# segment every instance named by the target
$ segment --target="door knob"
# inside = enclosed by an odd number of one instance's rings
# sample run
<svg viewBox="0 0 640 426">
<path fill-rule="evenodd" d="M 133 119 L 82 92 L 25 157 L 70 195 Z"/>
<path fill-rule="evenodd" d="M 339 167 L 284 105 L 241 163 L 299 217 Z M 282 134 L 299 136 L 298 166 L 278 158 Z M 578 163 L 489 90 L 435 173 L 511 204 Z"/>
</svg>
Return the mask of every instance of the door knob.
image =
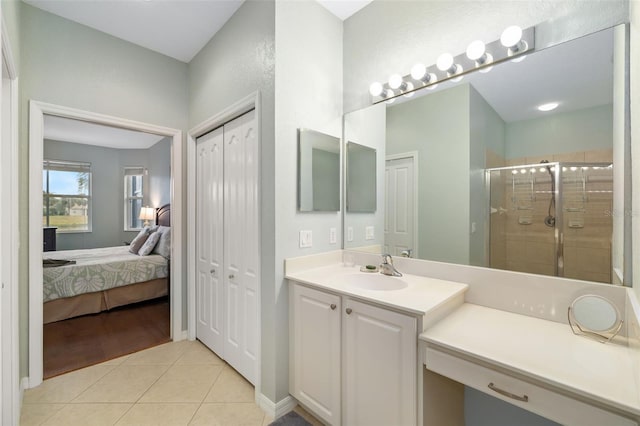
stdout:
<svg viewBox="0 0 640 426">
<path fill-rule="evenodd" d="M 346 311 L 347 314 L 351 314 L 352 313 L 352 309 L 351 308 L 347 308 Z"/>
<path fill-rule="evenodd" d="M 336 309 L 336 305 L 335 304 L 331 304 L 330 307 L 333 311 L 334 310 Z"/>
</svg>

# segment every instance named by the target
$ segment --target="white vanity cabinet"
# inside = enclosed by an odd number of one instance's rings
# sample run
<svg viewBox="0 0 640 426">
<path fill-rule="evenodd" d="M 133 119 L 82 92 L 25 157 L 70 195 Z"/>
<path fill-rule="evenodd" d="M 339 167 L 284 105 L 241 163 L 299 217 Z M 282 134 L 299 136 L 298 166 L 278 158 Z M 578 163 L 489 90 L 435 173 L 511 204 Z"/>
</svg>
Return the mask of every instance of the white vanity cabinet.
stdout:
<svg viewBox="0 0 640 426">
<path fill-rule="evenodd" d="M 290 308 L 290 393 L 318 417 L 329 424 L 336 425 L 341 424 L 341 391 L 341 298 L 336 295 L 293 284 L 290 288 L 289 298 Z"/>
<path fill-rule="evenodd" d="M 411 425 L 417 425 L 417 342 L 418 318 L 361 302 L 345 296 L 338 296 L 291 282 L 290 293 L 290 334 L 291 338 L 290 371 L 290 393 L 317 416 L 331 425 Z"/>
</svg>

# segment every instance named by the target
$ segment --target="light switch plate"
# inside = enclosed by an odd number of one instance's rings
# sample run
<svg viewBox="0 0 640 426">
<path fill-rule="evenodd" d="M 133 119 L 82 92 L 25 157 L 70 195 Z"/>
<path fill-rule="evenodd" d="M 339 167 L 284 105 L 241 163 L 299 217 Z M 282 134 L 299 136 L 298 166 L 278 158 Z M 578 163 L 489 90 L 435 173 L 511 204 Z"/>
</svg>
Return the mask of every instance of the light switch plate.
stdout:
<svg viewBox="0 0 640 426">
<path fill-rule="evenodd" d="M 331 227 L 329 233 L 329 243 L 332 244 L 336 244 L 337 242 L 337 232 L 336 228 Z"/>
<path fill-rule="evenodd" d="M 365 229 L 365 240 L 372 240 L 375 238 L 374 227 L 375 226 L 367 226 Z"/>
<path fill-rule="evenodd" d="M 310 230 L 301 230 L 299 234 L 299 247 L 302 248 L 308 248 L 312 247 L 312 231 Z"/>
<path fill-rule="evenodd" d="M 354 238 L 354 234 L 353 227 L 348 227 L 347 230 L 347 240 L 348 242 L 352 242 Z"/>
</svg>

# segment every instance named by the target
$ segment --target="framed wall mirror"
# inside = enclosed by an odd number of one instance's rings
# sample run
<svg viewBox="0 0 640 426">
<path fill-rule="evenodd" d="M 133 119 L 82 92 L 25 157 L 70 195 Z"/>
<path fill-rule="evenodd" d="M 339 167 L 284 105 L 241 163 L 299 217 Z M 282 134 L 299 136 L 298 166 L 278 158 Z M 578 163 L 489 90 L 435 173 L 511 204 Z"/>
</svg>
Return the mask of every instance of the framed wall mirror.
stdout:
<svg viewBox="0 0 640 426">
<path fill-rule="evenodd" d="M 298 207 L 300 212 L 336 212 L 340 210 L 340 139 L 317 131 L 306 129 L 298 129 Z"/>
<path fill-rule="evenodd" d="M 466 75 L 462 81 L 441 83 L 435 88 L 416 92 L 413 97 L 399 97 L 392 103 L 382 103 L 344 115 L 344 140 L 361 138 L 360 133 L 378 133 L 378 156 L 384 159 L 377 166 L 378 174 L 384 175 L 382 198 L 377 201 L 377 211 L 365 220 L 346 210 L 344 249 L 363 249 L 432 260 L 608 283 L 623 283 L 629 254 L 622 251 L 631 232 L 625 232 L 625 204 L 630 198 L 630 188 L 624 184 L 630 175 L 627 153 L 629 144 L 625 112 L 629 106 L 624 87 L 627 83 L 626 27 L 622 25 L 534 52 L 517 62 L 509 61 L 494 66 L 488 73 L 477 72 Z M 376 226 L 375 238 L 366 240 L 357 238 L 366 226 Z"/>
</svg>

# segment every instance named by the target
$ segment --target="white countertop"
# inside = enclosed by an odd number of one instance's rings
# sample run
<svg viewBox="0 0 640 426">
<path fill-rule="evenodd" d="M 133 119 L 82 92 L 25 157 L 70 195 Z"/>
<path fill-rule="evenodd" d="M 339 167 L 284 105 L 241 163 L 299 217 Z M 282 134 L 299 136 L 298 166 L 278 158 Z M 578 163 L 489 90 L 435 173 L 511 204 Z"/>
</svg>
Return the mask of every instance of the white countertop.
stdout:
<svg viewBox="0 0 640 426">
<path fill-rule="evenodd" d="M 420 335 L 421 340 L 514 372 L 560 389 L 598 401 L 636 415 L 640 416 L 640 378 L 629 372 L 638 371 L 640 352 L 624 345 L 616 343 L 603 344 L 587 338 L 574 335 L 568 325 L 466 303 L 444 319 Z"/>
<path fill-rule="evenodd" d="M 350 277 L 354 275 L 381 275 L 377 273 L 360 272 L 360 266 L 347 267 L 340 263 L 326 266 L 300 270 L 293 272 L 287 272 L 285 278 L 344 295 L 350 296 L 417 315 L 424 315 L 448 302 L 453 298 L 463 294 L 469 287 L 465 284 L 415 275 L 405 274 L 399 278 L 385 276 L 385 280 L 403 280 L 409 285 L 403 289 L 388 291 L 368 290 L 355 287 L 349 284 Z"/>
</svg>

